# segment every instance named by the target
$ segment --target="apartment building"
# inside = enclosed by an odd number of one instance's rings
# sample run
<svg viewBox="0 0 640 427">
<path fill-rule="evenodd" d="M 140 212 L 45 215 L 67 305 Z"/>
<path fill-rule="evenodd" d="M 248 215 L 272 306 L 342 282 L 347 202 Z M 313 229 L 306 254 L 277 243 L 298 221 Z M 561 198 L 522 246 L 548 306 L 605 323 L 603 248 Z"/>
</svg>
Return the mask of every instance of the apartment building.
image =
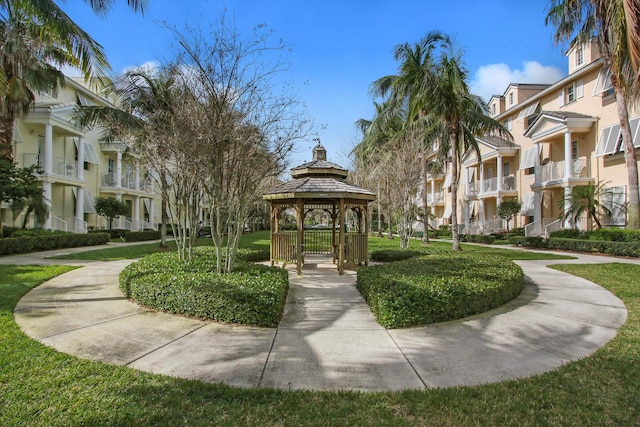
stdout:
<svg viewBox="0 0 640 427">
<path fill-rule="evenodd" d="M 39 165 L 43 171 L 39 176 L 42 183 L 44 197 L 49 209 L 49 215 L 43 224 L 36 224 L 34 219 L 30 219 L 26 226 L 83 233 L 90 229 L 107 229 L 107 219 L 96 214 L 95 197 L 113 197 L 126 203 L 129 208 L 129 214 L 114 221 L 113 227 L 131 230 L 155 229 L 160 220 L 159 198 L 150 172 L 127 153 L 127 147 L 122 143 L 106 143 L 100 141 L 101 133 L 99 128 L 81 129 L 74 123 L 73 112 L 77 105 L 114 105 L 114 100 L 100 96 L 80 79 L 66 78 L 65 86 L 59 90 L 55 97 L 44 95 L 38 97 L 35 107 L 24 117 L 14 122 L 14 158 L 19 166 Z M 21 226 L 23 219 L 22 214 L 14 215 L 8 204 L 2 204 L 4 225 Z"/>
<path fill-rule="evenodd" d="M 504 124 L 514 137 L 513 143 L 493 137 L 479 137 L 480 160 L 474 150 L 465 154 L 462 161 L 460 198 L 458 215 L 461 233 L 486 233 L 504 230 L 506 225 L 497 215 L 497 208 L 504 198 L 516 198 L 523 203 L 521 214 L 512 221 L 510 227 L 524 227 L 527 235 L 548 235 L 551 231 L 574 226 L 571 222 L 563 223 L 557 218 L 568 207 L 562 202 L 574 186 L 590 183 L 602 183 L 610 190 L 616 203 L 606 200 L 615 213 L 606 223 L 610 226 L 624 226 L 626 222 L 625 213 L 618 206 L 627 200 L 627 178 L 621 142 L 620 126 L 609 71 L 601 57 L 596 41 L 574 48 L 567 53 L 569 75 L 551 85 L 510 84 L 502 95 L 494 95 L 488 104 L 491 115 Z M 633 109 L 629 114 L 635 146 L 640 146 L 637 134 L 640 117 Z M 586 216 L 576 226 L 582 229 L 592 227 Z"/>
</svg>

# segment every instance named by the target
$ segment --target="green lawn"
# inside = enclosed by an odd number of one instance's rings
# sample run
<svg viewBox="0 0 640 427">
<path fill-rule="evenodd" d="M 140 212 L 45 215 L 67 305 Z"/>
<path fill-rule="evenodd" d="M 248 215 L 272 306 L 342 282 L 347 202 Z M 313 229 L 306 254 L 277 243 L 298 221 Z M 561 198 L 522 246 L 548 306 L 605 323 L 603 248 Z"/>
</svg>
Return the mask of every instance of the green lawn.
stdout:
<svg viewBox="0 0 640 427">
<path fill-rule="evenodd" d="M 119 245 L 103 249 L 92 250 L 83 252 L 67 254 L 55 257 L 55 259 L 96 260 L 109 261 L 127 259 L 135 259 L 164 250 L 176 250 L 175 242 L 168 241 L 169 249 L 160 249 L 157 243 L 150 243 L 135 245 Z M 510 259 L 569 259 L 575 257 L 536 252 L 504 249 L 462 244 L 463 250 L 470 252 L 481 251 L 504 256 Z M 246 234 L 242 236 L 240 246 L 251 248 L 268 248 L 270 243 L 268 230 Z M 369 250 L 390 249 L 399 249 L 399 238 L 393 239 L 369 237 Z M 418 240 L 411 240 L 411 249 L 423 250 L 427 251 L 431 249 L 439 250 L 451 248 L 451 242 L 432 241 L 430 245 L 424 245 Z M 199 238 L 196 245 L 213 245 L 211 238 Z"/>
<path fill-rule="evenodd" d="M 80 359 L 57 352 L 25 336 L 14 322 L 12 310 L 21 295 L 47 278 L 66 271 L 69 267 L 0 266 L 0 408 L 0 426 L 137 425 L 217 425 L 293 426 L 362 425 L 437 425 L 441 426 L 492 425 L 622 426 L 640 424 L 640 266 L 624 264 L 604 265 L 563 265 L 558 268 L 594 281 L 609 289 L 621 298 L 629 309 L 629 319 L 610 343 L 590 357 L 567 365 L 553 372 L 525 379 L 484 386 L 418 391 L 371 393 L 349 392 L 292 392 L 264 389 L 246 390 L 167 377 Z"/>
</svg>

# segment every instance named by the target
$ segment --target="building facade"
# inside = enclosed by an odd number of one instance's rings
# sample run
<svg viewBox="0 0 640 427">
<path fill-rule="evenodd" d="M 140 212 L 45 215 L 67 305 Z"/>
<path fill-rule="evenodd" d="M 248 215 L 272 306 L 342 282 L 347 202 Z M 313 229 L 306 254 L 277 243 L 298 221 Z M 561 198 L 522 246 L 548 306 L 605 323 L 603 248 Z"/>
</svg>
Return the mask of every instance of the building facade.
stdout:
<svg viewBox="0 0 640 427">
<path fill-rule="evenodd" d="M 160 221 L 159 196 L 151 171 L 147 170 L 127 153 L 127 147 L 122 143 L 105 143 L 100 140 L 101 132 L 100 128 L 80 129 L 75 122 L 72 114 L 78 105 L 91 105 L 114 106 L 114 100 L 100 96 L 79 80 L 66 78 L 66 85 L 60 89 L 55 97 L 40 95 L 30 113 L 14 123 L 14 158 L 18 166 L 40 165 L 42 172 L 38 176 L 42 183 L 44 198 L 50 212 L 43 223 L 37 224 L 35 218 L 28 218 L 27 228 L 40 227 L 47 229 L 84 233 L 91 229 L 107 229 L 107 219 L 96 214 L 95 197 L 113 197 L 126 203 L 129 209 L 128 214 L 114 221 L 113 227 L 135 231 L 146 229 L 155 229 Z M 4 225 L 19 227 L 23 224 L 23 213 L 13 213 L 8 204 L 2 204 Z"/>
<path fill-rule="evenodd" d="M 461 233 L 477 234 L 504 231 L 507 224 L 497 216 L 497 208 L 505 197 L 522 201 L 522 212 L 508 225 L 512 227 L 524 227 L 527 235 L 547 235 L 552 231 L 576 226 L 583 230 L 593 226 L 585 216 L 576 224 L 559 220 L 560 214 L 568 208 L 568 197 L 573 187 L 590 183 L 603 185 L 608 190 L 607 200 L 601 201 L 610 207 L 614 214 L 604 222 L 607 226 L 622 227 L 626 226 L 626 214 L 620 206 L 628 201 L 627 179 L 617 107 L 608 69 L 600 55 L 597 43 L 591 42 L 568 51 L 568 75 L 551 85 L 511 83 L 502 95 L 494 95 L 488 103 L 491 116 L 505 125 L 513 136 L 513 142 L 493 137 L 477 137 L 480 150 L 480 160 L 475 151 L 466 153 L 462 160 L 460 180 L 458 220 Z M 637 134 L 640 120 L 638 112 L 631 109 L 629 115 L 635 148 L 640 148 L 640 139 Z M 431 225 L 447 223 L 451 213 L 436 206 L 430 210 L 436 215 Z M 448 190 L 445 179 L 441 198 L 449 205 Z M 438 181 L 434 178 L 427 185 L 435 189 L 434 194 L 438 194 Z"/>
</svg>

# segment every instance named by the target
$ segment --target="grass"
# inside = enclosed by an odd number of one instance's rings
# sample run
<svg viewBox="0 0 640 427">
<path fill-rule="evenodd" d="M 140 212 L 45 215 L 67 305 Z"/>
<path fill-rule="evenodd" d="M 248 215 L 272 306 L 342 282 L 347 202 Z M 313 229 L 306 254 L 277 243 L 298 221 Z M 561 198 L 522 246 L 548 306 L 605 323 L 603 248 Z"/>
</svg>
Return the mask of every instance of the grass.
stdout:
<svg viewBox="0 0 640 427">
<path fill-rule="evenodd" d="M 640 425 L 640 313 L 640 266 L 625 264 L 602 265 L 561 265 L 556 268 L 584 277 L 609 289 L 624 301 L 629 311 L 628 320 L 613 340 L 590 357 L 567 365 L 555 371 L 530 378 L 476 387 L 460 387 L 422 391 L 386 392 L 381 393 L 288 391 L 265 389 L 242 389 L 178 379 L 90 361 L 59 353 L 25 336 L 14 323 L 12 310 L 21 295 L 47 278 L 66 271 L 69 267 L 0 266 L 0 408 L 0 426 L 52 426 L 85 425 L 99 426 L 206 425 L 227 426 L 244 425 L 267 426 L 389 425 L 398 426 L 421 425 L 457 426 L 476 425 L 527 426 L 623 426 Z"/>
</svg>

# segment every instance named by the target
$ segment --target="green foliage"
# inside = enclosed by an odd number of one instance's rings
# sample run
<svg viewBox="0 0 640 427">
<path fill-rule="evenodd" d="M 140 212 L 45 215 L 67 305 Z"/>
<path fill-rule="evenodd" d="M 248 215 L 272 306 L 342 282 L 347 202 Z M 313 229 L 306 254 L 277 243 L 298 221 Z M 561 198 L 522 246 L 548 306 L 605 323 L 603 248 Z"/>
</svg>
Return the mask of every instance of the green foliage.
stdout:
<svg viewBox="0 0 640 427">
<path fill-rule="evenodd" d="M 552 237 L 548 239 L 548 247 L 551 249 L 559 249 L 577 252 L 591 252 L 607 254 L 615 256 L 619 256 L 640 257 L 640 242 L 609 241 L 601 240 L 592 240 L 576 239 Z"/>
<path fill-rule="evenodd" d="M 497 213 L 499 217 L 506 220 L 507 227 L 507 231 L 509 231 L 509 223 L 513 217 L 521 212 L 522 203 L 515 199 L 509 199 L 507 200 L 503 200 L 501 204 L 498 206 Z"/>
<path fill-rule="evenodd" d="M 120 201 L 112 197 L 99 197 L 95 199 L 95 208 L 97 214 L 104 217 L 108 220 L 109 228 L 110 230 L 112 223 L 113 219 L 119 216 L 124 216 L 129 213 L 129 209 L 125 202 Z"/>
<path fill-rule="evenodd" d="M 469 234 L 464 236 L 464 240 L 468 242 L 475 243 L 492 244 L 496 239 L 496 237 L 492 235 L 485 235 L 481 234 L 473 235 Z"/>
<path fill-rule="evenodd" d="M 360 268 L 357 275 L 357 286 L 380 324 L 388 328 L 397 328 L 428 324 L 456 319 L 483 312 L 501 305 L 519 295 L 522 289 L 523 275 L 521 268 L 506 258 L 490 255 L 443 252 L 387 264 Z"/>
<path fill-rule="evenodd" d="M 370 252 L 370 260 L 377 262 L 391 262 L 405 260 L 424 253 L 420 251 L 414 250 L 390 249 L 385 249 L 383 250 L 378 250 Z"/>
<path fill-rule="evenodd" d="M 0 239 L 0 255 L 5 255 L 57 249 L 73 247 L 101 245 L 106 243 L 110 240 L 108 234 L 104 233 L 81 234 L 67 233 L 51 233 L 30 237 L 13 237 Z"/>
<path fill-rule="evenodd" d="M 547 242 L 544 237 L 540 236 L 513 236 L 508 239 L 510 243 L 515 246 L 520 246 L 538 249 L 542 249 L 547 248 Z"/>
<path fill-rule="evenodd" d="M 132 232 L 128 231 L 124 232 L 124 239 L 128 242 L 136 242 L 143 241 L 156 240 L 160 239 L 161 235 L 160 231 L 150 230 L 140 231 Z"/>
<path fill-rule="evenodd" d="M 283 312 L 288 288 L 288 272 L 284 269 L 247 263 L 243 258 L 250 259 L 256 257 L 257 250 L 239 250 L 237 267 L 234 272 L 223 274 L 215 273 L 216 262 L 215 251 L 212 247 L 196 247 L 191 260 L 184 262 L 179 261 L 176 252 L 153 254 L 127 266 L 120 275 L 120 287 L 127 296 L 146 306 L 170 313 L 200 317 L 228 323 L 272 327 L 277 326 Z"/>
</svg>

